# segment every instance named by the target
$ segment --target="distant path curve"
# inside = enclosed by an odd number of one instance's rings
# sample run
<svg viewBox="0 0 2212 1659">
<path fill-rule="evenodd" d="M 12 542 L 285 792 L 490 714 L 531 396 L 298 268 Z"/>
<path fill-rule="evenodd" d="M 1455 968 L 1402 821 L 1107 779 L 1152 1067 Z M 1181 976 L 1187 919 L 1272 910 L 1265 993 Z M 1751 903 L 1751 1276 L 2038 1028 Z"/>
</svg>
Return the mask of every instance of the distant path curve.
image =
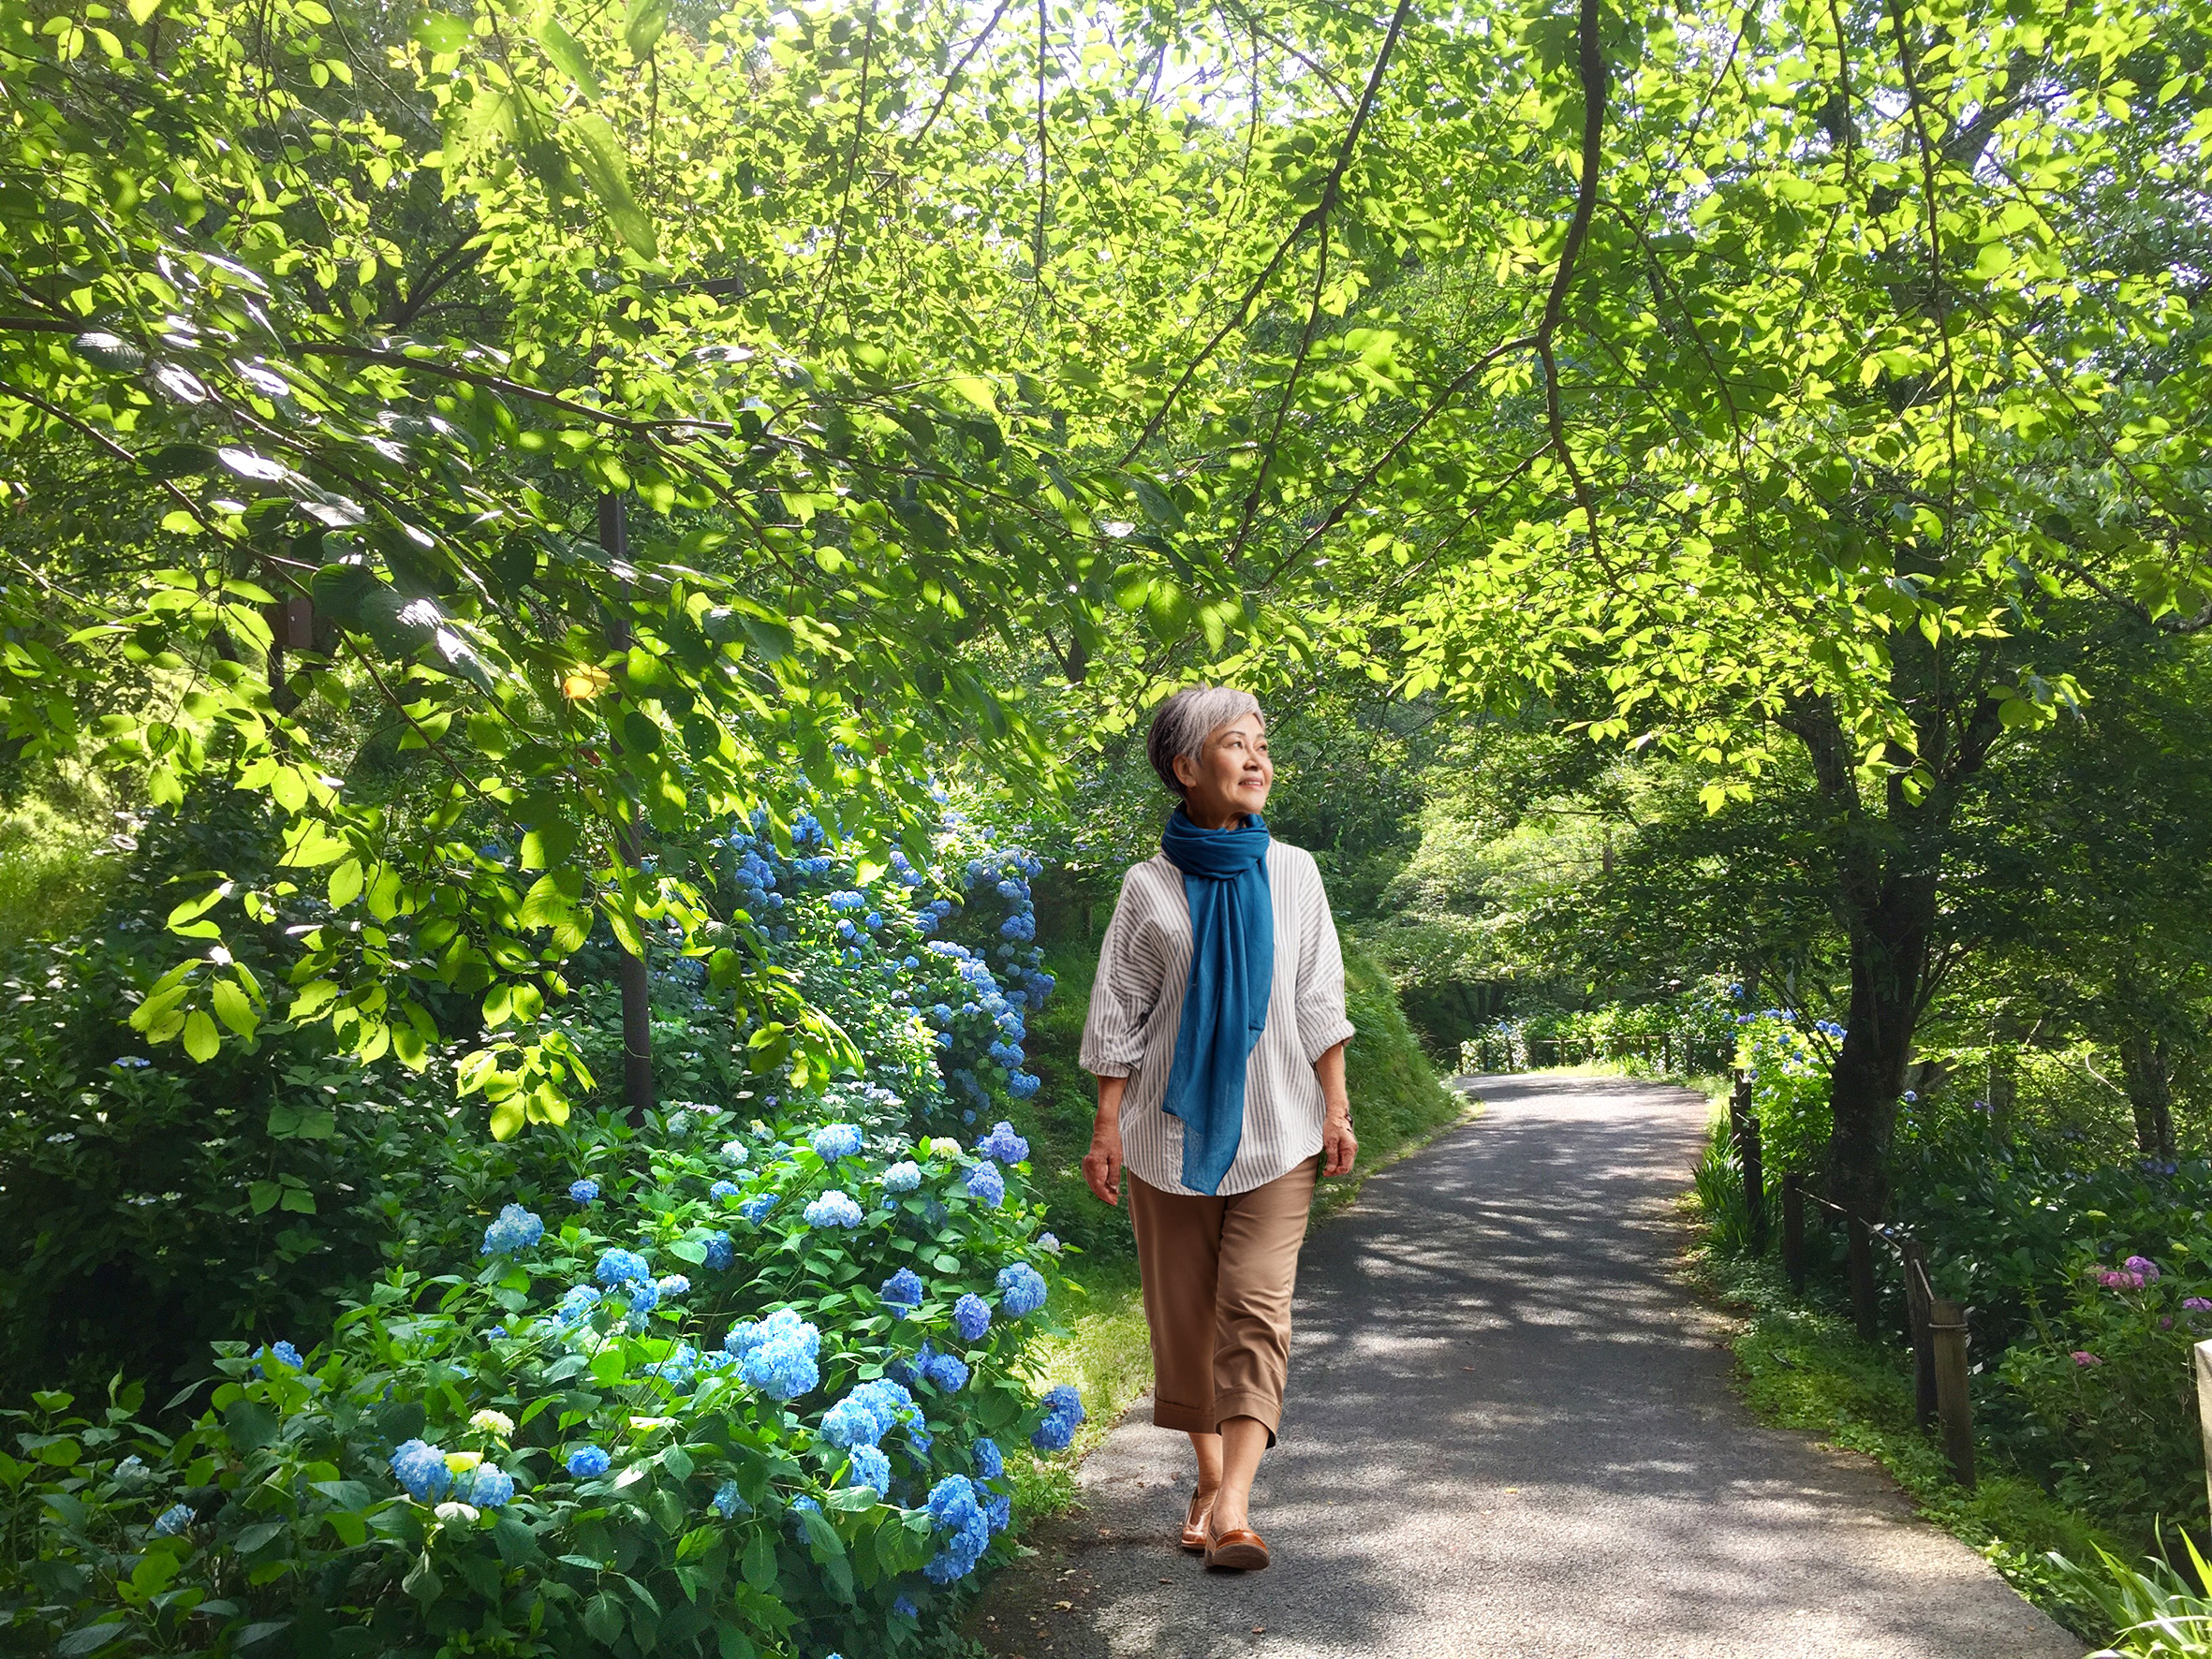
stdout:
<svg viewBox="0 0 2212 1659">
<path fill-rule="evenodd" d="M 1489 1111 L 1369 1182 L 1354 1207 L 1310 1236 L 1302 1267 L 1286 1423 L 1256 1489 L 1252 1513 L 1276 1556 L 1273 1569 L 1246 1577 L 1208 1573 L 1171 1544 L 1187 1495 L 1183 1437 L 1151 1428 L 1142 1402 L 1080 1471 L 1087 1512 L 987 1594 L 970 1627 L 996 1653 L 1034 1659 L 1213 1659 L 1246 1653 L 1324 1659 L 2079 1659 L 2084 1646 L 2014 1593 L 1974 1551 L 1911 1517 L 1900 1492 L 1868 1462 L 1756 1424 L 1731 1389 L 1718 1327 L 1672 1276 L 1680 1226 L 1673 1209 L 1700 1151 L 1708 1107 L 1688 1091 L 1620 1079 L 1520 1075 L 1461 1079 Z"/>
</svg>

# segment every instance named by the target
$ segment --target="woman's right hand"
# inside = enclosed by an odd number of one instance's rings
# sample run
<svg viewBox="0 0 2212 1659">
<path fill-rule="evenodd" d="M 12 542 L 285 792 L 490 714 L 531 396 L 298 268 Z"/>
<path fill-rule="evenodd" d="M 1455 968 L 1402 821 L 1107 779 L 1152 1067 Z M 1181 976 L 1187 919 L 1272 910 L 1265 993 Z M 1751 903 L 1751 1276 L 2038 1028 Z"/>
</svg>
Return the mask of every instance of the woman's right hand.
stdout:
<svg viewBox="0 0 2212 1659">
<path fill-rule="evenodd" d="M 1108 1110 L 1109 1106 L 1118 1108 L 1119 1088 L 1113 1090 L 1115 1098 L 1111 1103 L 1103 1101 L 1095 1121 L 1092 1145 L 1082 1160 L 1082 1169 L 1092 1193 L 1108 1205 L 1117 1205 L 1123 1167 L 1123 1146 L 1117 1110 Z M 1101 1080 L 1121 1083 L 1121 1079 Z"/>
</svg>

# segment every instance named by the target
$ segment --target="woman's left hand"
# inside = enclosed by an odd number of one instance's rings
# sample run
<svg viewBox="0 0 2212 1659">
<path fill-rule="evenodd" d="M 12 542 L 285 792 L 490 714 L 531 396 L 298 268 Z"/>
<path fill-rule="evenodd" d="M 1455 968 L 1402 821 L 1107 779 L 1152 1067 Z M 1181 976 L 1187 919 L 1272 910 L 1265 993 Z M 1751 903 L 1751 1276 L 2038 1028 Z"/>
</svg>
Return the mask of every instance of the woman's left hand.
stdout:
<svg viewBox="0 0 2212 1659">
<path fill-rule="evenodd" d="M 1346 1108 L 1333 1106 L 1327 1110 L 1323 1131 L 1323 1175 L 1330 1178 L 1349 1173 L 1355 1161 L 1358 1144 Z"/>
</svg>

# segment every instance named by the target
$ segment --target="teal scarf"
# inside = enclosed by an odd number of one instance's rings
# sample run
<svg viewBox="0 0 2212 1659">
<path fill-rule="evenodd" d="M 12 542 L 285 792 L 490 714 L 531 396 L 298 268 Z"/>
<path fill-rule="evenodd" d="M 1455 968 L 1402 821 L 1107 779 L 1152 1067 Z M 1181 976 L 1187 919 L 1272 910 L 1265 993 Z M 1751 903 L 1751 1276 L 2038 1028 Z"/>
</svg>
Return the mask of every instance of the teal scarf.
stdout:
<svg viewBox="0 0 2212 1659">
<path fill-rule="evenodd" d="M 1178 806 L 1160 838 L 1162 852 L 1184 874 L 1193 941 L 1188 979 L 1163 1108 L 1185 1123 L 1181 1181 L 1193 1191 L 1213 1195 L 1234 1158 L 1241 1141 L 1247 1061 L 1267 1019 L 1274 967 L 1273 912 L 1266 860 L 1271 839 L 1263 819 L 1252 814 L 1246 828 L 1218 830 L 1199 829 Z"/>
</svg>

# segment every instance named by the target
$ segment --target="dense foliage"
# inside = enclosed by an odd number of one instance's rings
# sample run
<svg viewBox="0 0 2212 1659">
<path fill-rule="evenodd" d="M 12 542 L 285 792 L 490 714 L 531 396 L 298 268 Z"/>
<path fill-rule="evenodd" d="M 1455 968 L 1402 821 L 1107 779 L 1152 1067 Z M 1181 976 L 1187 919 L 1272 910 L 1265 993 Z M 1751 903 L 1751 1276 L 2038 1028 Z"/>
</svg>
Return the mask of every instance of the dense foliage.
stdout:
<svg viewBox="0 0 2212 1659">
<path fill-rule="evenodd" d="M 793 1085 L 686 957 L 664 958 L 656 1032 L 669 1081 L 696 1093 L 635 1126 L 608 1108 L 502 1147 L 440 1112 L 324 1093 L 317 1075 L 275 1079 L 265 1138 L 251 1109 L 236 1114 L 243 1150 L 184 1141 L 177 1153 L 207 1162 L 371 1134 L 361 1165 L 383 1183 L 349 1207 L 301 1178 L 270 1202 L 215 1182 L 155 1207 L 205 1230 L 179 1243 L 151 1221 L 119 1240 L 104 1215 L 72 1218 L 66 1238 L 108 1249 L 116 1312 L 97 1338 L 65 1325 L 19 1355 L 69 1354 L 81 1373 L 143 1366 L 161 1347 L 122 1323 L 203 1280 L 224 1299 L 194 1312 L 199 1329 L 260 1329 L 273 1341 L 221 1343 L 209 1414 L 171 1441 L 133 1382 L 87 1417 L 66 1392 L 38 1393 L 4 1469 L 13 1572 L 5 1590 L 12 1647 L 88 1653 L 137 1643 L 318 1653 L 427 1652 L 469 1639 L 507 1652 L 902 1650 L 939 1620 L 931 1598 L 965 1580 L 1011 1513 L 998 1445 L 1064 1448 L 1081 1407 L 1064 1392 L 1037 1402 L 1013 1372 L 1058 1277 L 1058 1251 L 1026 1189 L 1027 1142 L 1007 1123 L 979 1136 L 979 1118 L 1036 1093 L 1024 1020 L 1053 990 L 1032 939 L 1034 856 L 952 815 L 932 864 L 900 863 L 869 882 L 803 811 L 791 859 L 741 827 L 719 838 L 725 876 L 767 918 L 768 948 L 864 1059 L 864 1071 L 818 1088 Z M 179 1136 L 214 1068 L 182 1079 L 145 1062 L 109 1065 L 96 1112 L 64 1081 L 77 1130 L 60 1130 L 46 1177 L 82 1206 L 124 1161 Z M 46 1239 L 15 1285 L 66 1303 L 80 1264 Z M 258 1237 L 247 1211 L 296 1233 L 315 1275 L 354 1274 L 339 1312 L 318 1278 Z M 12 1164 L 10 1223 L 63 1221 Z M 563 1023 L 582 1056 L 611 1040 L 587 993 Z M 341 1251 L 348 1226 L 392 1264 L 375 1273 Z M 135 1217 L 143 1175 L 109 1202 Z M 363 1087 L 353 1063 L 327 1069 Z"/>
<path fill-rule="evenodd" d="M 1933 1076 L 1907 1094 L 1895 1171 L 1898 1221 L 1926 1246 L 1936 1291 L 1970 1306 L 1977 1431 L 2008 1464 L 2036 1478 L 2069 1505 L 2147 1543 L 2160 1522 L 2203 1531 L 2205 1497 L 2190 1348 L 2212 1335 L 2212 1238 L 2204 1222 L 2212 1202 L 2212 1160 L 2101 1157 L 2079 1129 L 2041 1123 L 2001 1126 L 1969 1082 Z M 1806 1032 L 1777 1009 L 1746 1013 L 1739 1053 L 1763 1133 L 1771 1215 L 1783 1174 L 1814 1171 L 1827 1141 L 1827 1070 L 1843 1033 L 1827 1022 Z M 1700 1185 L 1726 1246 L 1747 1250 L 1740 1167 L 1720 1129 Z M 1815 1248 L 1835 1270 L 1844 1255 L 1839 1231 L 1816 1228 Z M 1876 1253 L 1891 1309 L 1903 1296 L 1891 1256 Z"/>
</svg>

